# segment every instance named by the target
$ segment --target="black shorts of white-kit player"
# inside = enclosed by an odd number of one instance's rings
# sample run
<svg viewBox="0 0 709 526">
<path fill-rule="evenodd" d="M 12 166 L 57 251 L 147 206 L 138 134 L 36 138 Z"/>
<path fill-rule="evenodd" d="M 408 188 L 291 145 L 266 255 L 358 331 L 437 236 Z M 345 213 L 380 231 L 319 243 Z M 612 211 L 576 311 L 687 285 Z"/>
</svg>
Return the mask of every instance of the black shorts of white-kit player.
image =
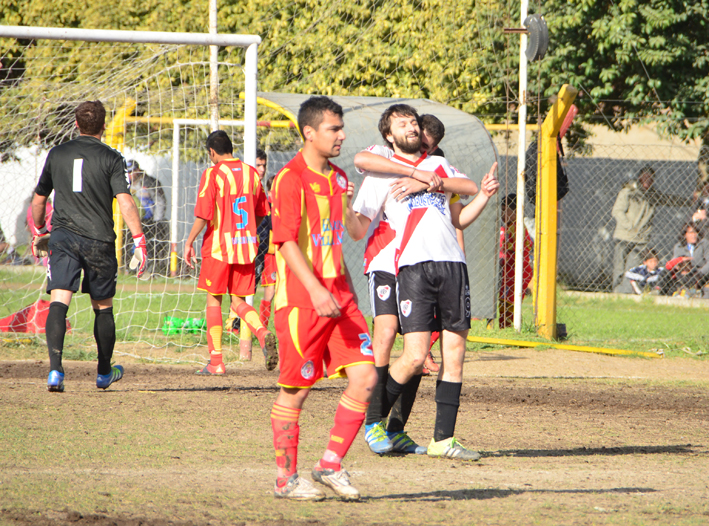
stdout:
<svg viewBox="0 0 709 526">
<path fill-rule="evenodd" d="M 398 303 L 396 297 L 396 278 L 394 274 L 382 271 L 373 271 L 367 274 L 368 280 L 371 311 L 373 318 L 382 315 L 393 315 L 399 317 Z"/>
<path fill-rule="evenodd" d="M 114 242 L 106 242 L 87 238 L 65 229 L 61 228 L 52 231 L 49 243 L 49 259 L 47 267 L 48 284 L 47 289 L 48 293 L 54 289 L 78 292 L 82 269 L 84 274 L 84 278 L 81 288 L 82 292 L 90 294 L 91 299 L 98 301 L 114 297 L 116 292 L 117 262 Z"/>
<path fill-rule="evenodd" d="M 445 330 L 453 332 L 468 330 L 470 326 L 470 290 L 466 264 L 461 262 L 437 261 L 427 261 L 400 268 L 397 277 L 397 298 L 399 306 L 399 316 L 402 334 Z"/>
</svg>

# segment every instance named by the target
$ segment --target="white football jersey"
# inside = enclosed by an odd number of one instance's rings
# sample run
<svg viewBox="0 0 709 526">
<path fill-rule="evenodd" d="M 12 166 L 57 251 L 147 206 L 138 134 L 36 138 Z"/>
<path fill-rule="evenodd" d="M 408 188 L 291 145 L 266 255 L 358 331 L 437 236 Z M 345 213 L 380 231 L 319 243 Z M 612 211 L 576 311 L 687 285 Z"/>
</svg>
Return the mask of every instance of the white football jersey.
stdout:
<svg viewBox="0 0 709 526">
<path fill-rule="evenodd" d="M 375 235 L 378 227 L 375 223 L 379 213 L 383 212 L 377 223 L 381 225 L 381 220 L 386 219 L 390 228 L 395 232 L 394 240 L 381 249 L 368 263 L 365 255 L 365 266 L 370 271 L 381 270 L 394 273 L 398 273 L 398 268 L 427 261 L 442 261 L 465 262 L 465 257 L 457 242 L 456 231 L 451 221 L 450 208 L 451 192 L 430 192 L 422 191 L 409 196 L 399 203 L 391 194 L 390 187 L 393 182 L 393 176 L 365 172 L 365 177 L 354 205 L 354 210 L 373 220 L 368 235 Z M 425 153 L 415 163 L 395 155 L 390 158 L 395 162 L 424 170 L 437 172 L 442 178 L 465 176 L 452 168 L 444 158 L 435 156 L 429 158 Z M 371 241 L 368 237 L 368 248 Z"/>
</svg>

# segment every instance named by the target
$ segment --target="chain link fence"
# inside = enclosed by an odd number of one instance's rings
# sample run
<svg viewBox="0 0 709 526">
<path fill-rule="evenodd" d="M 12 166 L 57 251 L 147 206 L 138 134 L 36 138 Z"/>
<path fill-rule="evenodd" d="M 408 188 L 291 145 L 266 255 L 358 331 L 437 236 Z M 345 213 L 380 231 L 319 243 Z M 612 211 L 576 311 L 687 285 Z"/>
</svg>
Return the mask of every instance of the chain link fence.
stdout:
<svg viewBox="0 0 709 526">
<path fill-rule="evenodd" d="M 653 202 L 655 210 L 644 209 L 645 216 L 649 216 L 649 240 L 644 235 L 630 240 L 641 249 L 651 249 L 656 253 L 661 267 L 674 258 L 676 245 L 683 240 L 683 227 L 699 209 L 707 209 L 706 195 L 702 195 L 697 160 L 698 148 L 689 146 L 635 145 L 594 145 L 590 156 L 571 151 L 560 161 L 568 179 L 569 191 L 559 202 L 558 241 L 558 322 L 565 322 L 573 319 L 573 310 L 566 308 L 565 299 L 576 293 L 635 293 L 627 277 L 615 283 L 614 257 L 618 243 L 617 222 L 613 215 L 614 204 L 619 209 L 627 209 L 617 198 L 624 188 L 636 188 L 640 186 L 638 179 L 641 172 L 649 168 L 655 173 L 652 189 L 658 192 Z M 516 193 L 516 178 L 517 158 L 509 154 L 512 149 L 500 150 L 509 155 L 502 155 L 500 175 L 502 193 Z M 525 202 L 525 223 L 530 233 L 534 234 L 534 203 L 527 198 Z M 671 294 L 681 292 L 681 285 L 670 281 L 653 294 Z M 620 270 L 624 273 L 631 266 L 642 264 L 642 260 L 626 258 L 627 267 Z M 534 158 L 526 160 L 527 165 L 537 162 Z M 701 230 L 703 225 L 699 222 L 696 227 Z"/>
</svg>

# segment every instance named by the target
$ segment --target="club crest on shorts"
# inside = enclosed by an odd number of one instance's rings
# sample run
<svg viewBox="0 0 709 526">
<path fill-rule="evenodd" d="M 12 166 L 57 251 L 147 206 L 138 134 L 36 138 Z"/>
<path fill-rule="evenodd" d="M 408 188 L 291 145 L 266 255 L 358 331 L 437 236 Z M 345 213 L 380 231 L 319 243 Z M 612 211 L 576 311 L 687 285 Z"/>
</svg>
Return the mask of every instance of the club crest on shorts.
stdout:
<svg viewBox="0 0 709 526">
<path fill-rule="evenodd" d="M 312 379 L 315 373 L 315 371 L 313 362 L 309 360 L 301 367 L 301 375 L 304 379 L 308 380 Z"/>
<path fill-rule="evenodd" d="M 404 317 L 408 317 L 411 313 L 412 308 L 412 304 L 411 300 L 405 300 L 400 302 L 400 308 L 401 312 Z"/>
<path fill-rule="evenodd" d="M 277 273 L 276 272 L 272 272 L 271 275 L 271 280 L 275 281 L 277 276 Z"/>
<path fill-rule="evenodd" d="M 346 189 L 347 187 L 347 182 L 345 178 L 345 177 L 340 174 L 339 173 L 336 177 L 336 181 L 339 186 L 343 189 Z"/>
<path fill-rule="evenodd" d="M 376 291 L 378 296 L 380 300 L 385 301 L 390 298 L 391 288 L 389 285 L 382 285 L 378 287 L 377 287 Z"/>
</svg>

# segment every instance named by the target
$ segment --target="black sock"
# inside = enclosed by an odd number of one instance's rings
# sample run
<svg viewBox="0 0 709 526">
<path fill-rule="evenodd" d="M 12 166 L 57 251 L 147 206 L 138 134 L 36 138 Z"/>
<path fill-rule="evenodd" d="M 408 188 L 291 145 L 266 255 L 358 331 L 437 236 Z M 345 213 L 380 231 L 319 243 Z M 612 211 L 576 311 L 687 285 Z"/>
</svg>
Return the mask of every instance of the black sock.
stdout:
<svg viewBox="0 0 709 526">
<path fill-rule="evenodd" d="M 434 440 L 438 442 L 454 436 L 456 422 L 458 410 L 460 403 L 460 396 L 462 383 L 456 383 L 442 381 L 437 385 L 436 396 L 437 407 L 434 434 Z"/>
<path fill-rule="evenodd" d="M 50 303 L 49 312 L 47 317 L 45 329 L 50 363 L 50 370 L 56 370 L 64 374 L 62 363 L 62 356 L 64 340 L 66 332 L 66 317 L 69 306 L 57 301 Z"/>
<path fill-rule="evenodd" d="M 393 433 L 403 431 L 411 413 L 416 397 L 419 386 L 421 381 L 422 375 L 419 374 L 412 377 L 404 386 L 400 397 L 392 409 L 387 428 L 388 431 Z"/>
<path fill-rule="evenodd" d="M 386 388 L 388 377 L 389 364 L 379 367 L 375 367 L 378 375 L 378 380 L 373 390 L 366 416 L 365 425 L 370 425 L 382 421 L 384 417 L 382 410 L 383 400 L 386 394 Z"/>
<path fill-rule="evenodd" d="M 94 329 L 94 336 L 97 344 L 98 352 L 98 374 L 105 375 L 111 373 L 111 361 L 116 339 L 115 332 L 115 324 L 112 307 L 104 309 L 94 309 L 95 316 Z"/>
<path fill-rule="evenodd" d="M 401 394 L 403 389 L 403 385 L 399 383 L 390 375 L 387 380 L 385 395 L 382 400 L 382 413 L 383 417 L 387 417 L 390 413 L 391 409 Z"/>
</svg>

